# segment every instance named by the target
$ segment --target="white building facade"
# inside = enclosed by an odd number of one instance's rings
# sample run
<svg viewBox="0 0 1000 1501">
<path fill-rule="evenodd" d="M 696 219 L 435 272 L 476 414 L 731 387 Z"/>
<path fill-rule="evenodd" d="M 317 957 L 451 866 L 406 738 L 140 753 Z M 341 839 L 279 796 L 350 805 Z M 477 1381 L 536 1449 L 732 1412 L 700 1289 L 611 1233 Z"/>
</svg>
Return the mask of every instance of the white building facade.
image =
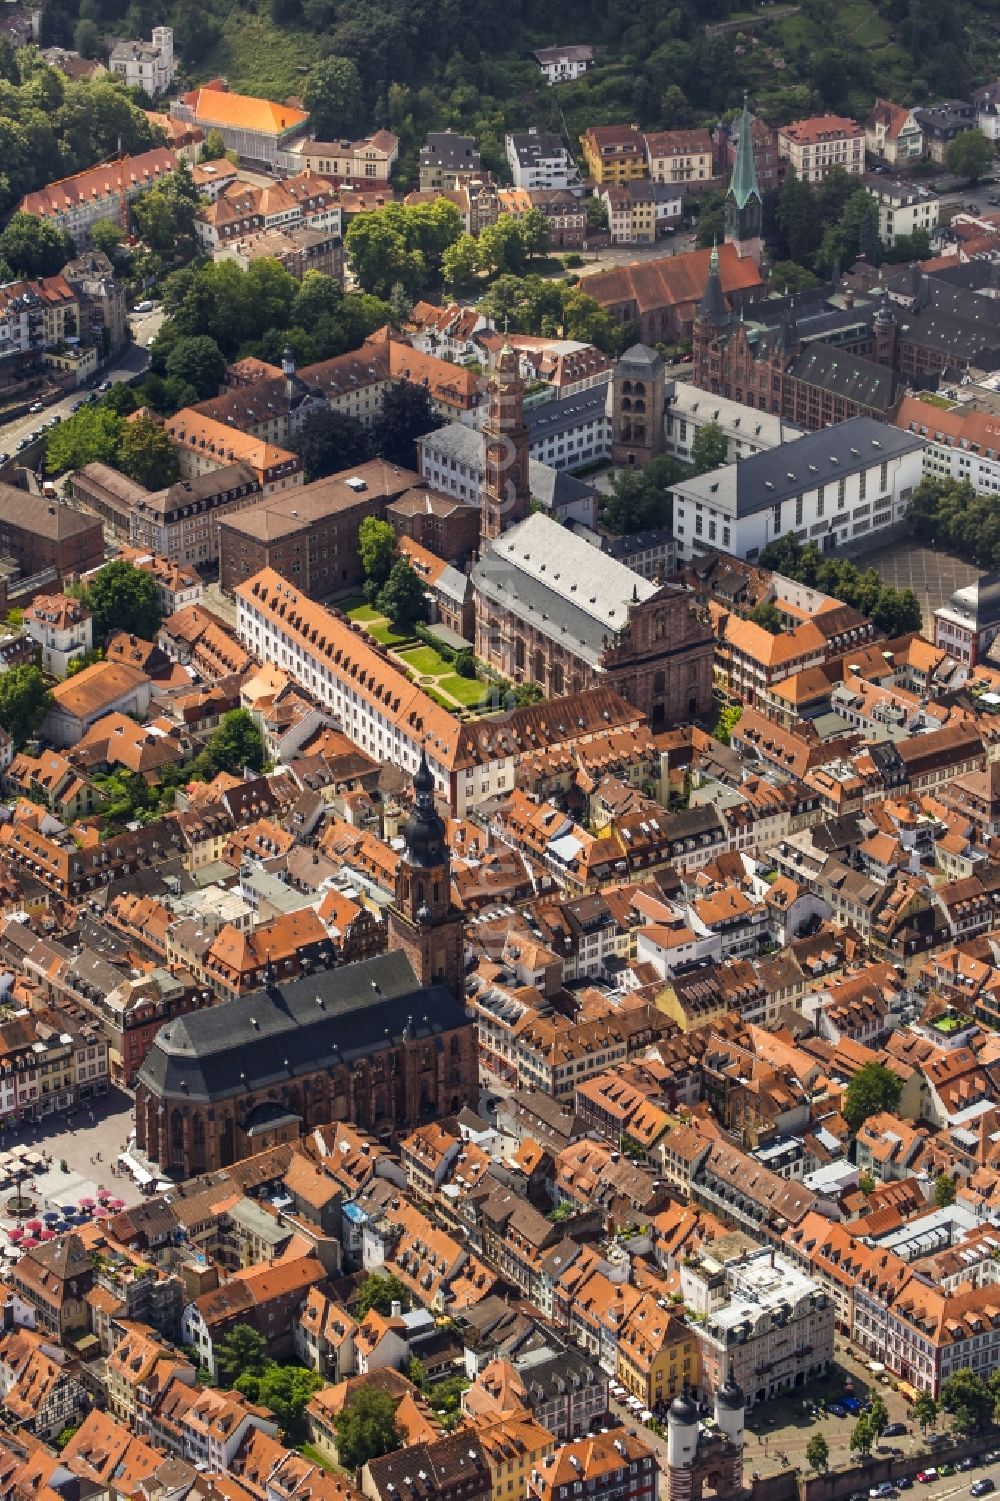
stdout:
<svg viewBox="0 0 1000 1501">
<path fill-rule="evenodd" d="M 174 56 L 172 27 L 161 26 L 153 29 L 150 43 L 127 40 L 117 41 L 111 52 L 109 62 L 110 70 L 131 88 L 138 88 L 150 98 L 169 90 L 173 82 L 177 66 Z"/>
</svg>

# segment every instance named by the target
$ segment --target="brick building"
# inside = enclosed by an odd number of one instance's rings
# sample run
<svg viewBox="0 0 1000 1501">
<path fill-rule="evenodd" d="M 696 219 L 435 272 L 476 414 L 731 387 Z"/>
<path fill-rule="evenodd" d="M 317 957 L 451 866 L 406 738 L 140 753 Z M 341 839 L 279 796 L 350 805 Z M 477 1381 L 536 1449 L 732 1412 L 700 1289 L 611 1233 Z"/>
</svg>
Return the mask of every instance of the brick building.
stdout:
<svg viewBox="0 0 1000 1501">
<path fill-rule="evenodd" d="M 268 566 L 315 599 L 355 590 L 364 582 L 358 550 L 358 528 L 367 516 L 385 517 L 387 506 L 420 484 L 419 476 L 378 459 L 289 492 L 269 497 L 258 504 L 226 515 L 218 524 L 221 589 L 228 593 Z"/>
<path fill-rule="evenodd" d="M 638 321 L 640 342 L 650 345 L 690 336 L 699 301 L 703 297 L 709 277 L 711 250 L 701 250 L 616 267 L 587 278 L 586 291 L 620 323 Z M 752 257 L 740 257 L 735 246 L 727 243 L 718 248 L 718 270 L 723 292 L 735 311 L 748 306 L 763 294 L 763 279 Z"/>
<path fill-rule="evenodd" d="M 34 574 L 53 567 L 61 578 L 100 565 L 104 559 L 104 543 L 101 523 L 64 504 L 38 496 L 5 484 L 0 484 L 0 555 L 13 556 L 24 574 Z"/>
</svg>

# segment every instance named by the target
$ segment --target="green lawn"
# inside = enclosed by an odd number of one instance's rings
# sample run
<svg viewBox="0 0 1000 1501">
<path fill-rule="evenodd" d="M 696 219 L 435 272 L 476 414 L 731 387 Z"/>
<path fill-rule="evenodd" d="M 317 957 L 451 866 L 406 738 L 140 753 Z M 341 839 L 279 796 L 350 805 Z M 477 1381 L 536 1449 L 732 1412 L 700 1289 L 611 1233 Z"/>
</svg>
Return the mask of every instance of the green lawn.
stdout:
<svg viewBox="0 0 1000 1501">
<path fill-rule="evenodd" d="M 345 612 L 351 620 L 362 623 L 385 620 L 377 609 L 366 603 L 361 603 L 348 608 Z"/>
<path fill-rule="evenodd" d="M 234 10 L 227 20 L 222 38 L 201 60 L 191 60 L 190 72 L 198 81 L 221 73 L 226 76 L 233 91 L 278 100 L 294 95 L 301 95 L 309 69 L 300 71 L 303 60 L 316 56 L 316 37 L 311 31 L 286 25 L 276 26 L 267 15 L 253 14 L 241 7 Z"/>
<path fill-rule="evenodd" d="M 404 643 L 411 638 L 405 634 L 394 631 L 387 621 L 385 623 L 377 625 L 367 625 L 367 632 L 371 637 L 384 646 L 393 647 Z M 380 619 L 384 617 L 375 617 Z"/>
<path fill-rule="evenodd" d="M 438 676 L 449 673 L 451 666 L 434 648 L 425 644 L 420 646 L 403 650 L 399 654 L 412 670 L 421 674 L 432 674 Z"/>
<path fill-rule="evenodd" d="M 475 679 L 466 679 L 455 674 L 451 674 L 442 678 L 438 679 L 437 686 L 442 692 L 448 694 L 463 706 L 470 707 L 479 704 L 487 685 Z"/>
<path fill-rule="evenodd" d="M 299 1452 L 307 1459 L 329 1473 L 343 1475 L 349 1473 L 342 1467 L 337 1465 L 329 1459 L 313 1444 L 306 1442 L 299 1445 Z"/>
</svg>

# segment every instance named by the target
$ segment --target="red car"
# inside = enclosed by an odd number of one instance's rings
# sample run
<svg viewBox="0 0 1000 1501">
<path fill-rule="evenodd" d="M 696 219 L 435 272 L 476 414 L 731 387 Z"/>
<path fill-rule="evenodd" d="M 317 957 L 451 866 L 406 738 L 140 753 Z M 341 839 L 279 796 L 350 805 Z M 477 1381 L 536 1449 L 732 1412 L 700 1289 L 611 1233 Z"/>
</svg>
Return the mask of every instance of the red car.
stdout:
<svg viewBox="0 0 1000 1501">
<path fill-rule="evenodd" d="M 938 1478 L 938 1470 L 932 1467 L 918 1472 L 916 1477 L 919 1482 L 924 1483 L 931 1483 Z"/>
</svg>

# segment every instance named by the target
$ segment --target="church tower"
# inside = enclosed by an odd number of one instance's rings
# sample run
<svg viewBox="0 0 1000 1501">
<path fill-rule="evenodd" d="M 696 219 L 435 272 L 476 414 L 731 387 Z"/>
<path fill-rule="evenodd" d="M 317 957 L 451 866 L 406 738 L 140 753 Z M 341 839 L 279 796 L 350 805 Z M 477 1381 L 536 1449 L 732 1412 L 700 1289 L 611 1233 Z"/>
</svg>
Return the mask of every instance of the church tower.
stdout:
<svg viewBox="0 0 1000 1501">
<path fill-rule="evenodd" d="M 485 544 L 530 515 L 530 495 L 528 469 L 529 453 L 529 433 L 524 421 L 524 383 L 520 375 L 518 357 L 505 336 L 489 385 L 488 415 L 484 423 L 485 469 L 481 501 L 481 538 Z"/>
<path fill-rule="evenodd" d="M 460 997 L 464 983 L 464 955 L 463 918 L 451 904 L 450 857 L 445 825 L 435 806 L 433 776 L 422 750 L 420 765 L 413 779 L 414 802 L 412 811 L 403 828 L 404 847 L 397 870 L 394 902 L 389 908 L 387 922 L 388 948 L 405 952 L 422 987 L 441 982 Z"/>
<path fill-rule="evenodd" d="M 752 126 L 746 95 L 744 95 L 743 110 L 739 121 L 735 161 L 725 204 L 726 239 L 735 245 L 739 259 L 750 258 L 759 268 L 762 258 L 762 198 L 758 184 L 753 147 Z"/>
<path fill-rule="evenodd" d="M 697 307 L 693 326 L 692 349 L 693 353 L 692 376 L 694 384 L 705 390 L 718 392 L 720 387 L 720 361 L 715 343 L 734 320 L 727 307 L 721 283 L 717 245 L 713 245 L 705 290 Z"/>
<path fill-rule="evenodd" d="M 895 366 L 895 352 L 897 332 L 897 322 L 891 301 L 886 291 L 876 311 L 874 322 L 874 359 L 876 363 L 891 367 Z"/>
</svg>

